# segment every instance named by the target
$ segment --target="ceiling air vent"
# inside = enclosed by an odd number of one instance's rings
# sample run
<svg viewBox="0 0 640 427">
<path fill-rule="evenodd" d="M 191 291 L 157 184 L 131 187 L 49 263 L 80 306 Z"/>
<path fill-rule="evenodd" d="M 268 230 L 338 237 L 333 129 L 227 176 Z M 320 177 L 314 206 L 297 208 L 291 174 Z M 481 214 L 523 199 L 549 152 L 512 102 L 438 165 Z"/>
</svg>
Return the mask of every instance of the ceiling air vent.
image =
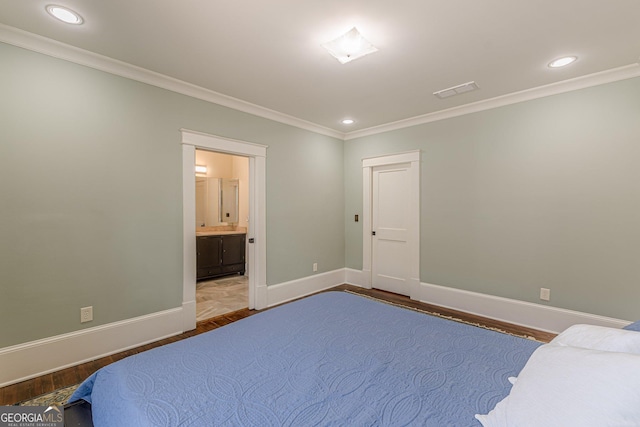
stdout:
<svg viewBox="0 0 640 427">
<path fill-rule="evenodd" d="M 436 96 L 441 99 L 447 98 L 452 96 L 479 89 L 478 85 L 473 81 L 438 91 L 432 93 Z"/>
</svg>

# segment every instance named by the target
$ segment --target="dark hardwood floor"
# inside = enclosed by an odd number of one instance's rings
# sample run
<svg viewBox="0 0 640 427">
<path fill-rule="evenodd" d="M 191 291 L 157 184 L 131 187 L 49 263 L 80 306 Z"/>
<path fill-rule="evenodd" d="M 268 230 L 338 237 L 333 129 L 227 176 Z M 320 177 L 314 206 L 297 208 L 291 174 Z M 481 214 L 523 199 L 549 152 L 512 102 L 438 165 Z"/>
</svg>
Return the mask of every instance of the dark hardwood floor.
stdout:
<svg viewBox="0 0 640 427">
<path fill-rule="evenodd" d="M 0 389 L 0 405 L 10 405 L 65 387 L 79 383 L 100 368 L 128 356 L 160 346 L 194 336 L 220 327 L 252 315 L 258 311 L 244 309 L 198 322 L 195 330 L 139 347 L 49 374 L 8 386 Z M 556 335 L 549 333 L 535 330 L 491 319 L 427 304 L 411 300 L 407 297 L 375 289 L 365 289 L 350 285 L 340 285 L 329 290 L 333 291 L 342 291 L 346 290 L 403 305 L 457 318 L 462 320 L 500 329 L 511 333 L 530 336 L 545 342 L 549 341 Z"/>
</svg>

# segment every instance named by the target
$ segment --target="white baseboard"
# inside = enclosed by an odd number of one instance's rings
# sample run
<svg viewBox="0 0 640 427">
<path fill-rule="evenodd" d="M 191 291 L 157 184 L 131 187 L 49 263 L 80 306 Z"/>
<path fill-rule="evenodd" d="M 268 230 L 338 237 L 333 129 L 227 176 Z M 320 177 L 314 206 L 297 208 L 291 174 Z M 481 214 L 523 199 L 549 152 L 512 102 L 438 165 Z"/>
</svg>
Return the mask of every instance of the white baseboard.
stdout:
<svg viewBox="0 0 640 427">
<path fill-rule="evenodd" d="M 419 301 L 473 314 L 554 333 L 559 333 L 572 325 L 583 323 L 618 328 L 626 326 L 629 321 L 549 306 L 500 297 L 426 283 L 420 283 Z"/>
<path fill-rule="evenodd" d="M 345 278 L 344 283 L 361 287 L 366 288 L 370 288 L 370 286 L 367 286 L 368 282 L 365 272 L 361 270 L 357 270 L 349 268 L 345 268 Z"/>
<path fill-rule="evenodd" d="M 196 328 L 197 321 L 196 312 L 196 300 L 191 300 L 189 301 L 183 302 L 182 307 L 182 313 L 183 321 L 182 328 L 183 332 L 192 330 Z"/>
<path fill-rule="evenodd" d="M 189 301 L 181 307 L 109 324 L 0 349 L 0 388 L 12 384 L 123 351 L 178 334 L 191 328 L 194 301 Z M 550 332 L 557 333 L 574 324 L 584 323 L 619 328 L 628 325 L 628 321 L 489 295 L 426 283 L 420 283 L 417 297 L 420 301 L 477 315 Z M 273 306 L 345 283 L 367 288 L 366 272 L 345 268 L 265 287 L 268 306 Z"/>
<path fill-rule="evenodd" d="M 484 294 L 426 283 L 418 283 L 413 284 L 411 298 L 427 303 L 489 318 L 553 333 L 558 333 L 572 325 L 582 323 L 618 328 L 628 325 L 629 321 L 528 302 Z M 370 272 L 353 269 L 345 268 L 345 283 L 367 288 L 372 288 L 369 282 Z"/>
<path fill-rule="evenodd" d="M 0 349 L 0 387 L 23 381 L 93 360 L 173 336 L 195 327 L 195 301 L 187 301 L 181 307 L 52 337 Z M 345 268 L 333 271 L 271 286 L 265 286 L 260 290 L 270 307 L 345 283 Z"/>
<path fill-rule="evenodd" d="M 185 320 L 181 307 L 78 331 L 17 345 L 0 349 L 0 388 L 5 386 L 53 372 L 133 348 L 168 337 L 182 333 Z"/>
<path fill-rule="evenodd" d="M 302 297 L 345 283 L 345 269 L 341 268 L 333 271 L 314 275 L 274 285 L 267 286 L 267 306 L 270 307 L 276 305 Z"/>
</svg>

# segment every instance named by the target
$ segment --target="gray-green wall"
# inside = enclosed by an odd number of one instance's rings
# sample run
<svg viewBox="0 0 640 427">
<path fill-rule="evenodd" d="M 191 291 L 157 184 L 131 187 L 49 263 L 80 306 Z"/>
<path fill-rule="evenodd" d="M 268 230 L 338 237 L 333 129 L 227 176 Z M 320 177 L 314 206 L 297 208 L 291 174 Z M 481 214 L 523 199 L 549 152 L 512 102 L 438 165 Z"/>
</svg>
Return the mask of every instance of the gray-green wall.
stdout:
<svg viewBox="0 0 640 427">
<path fill-rule="evenodd" d="M 182 215 L 180 127 L 267 145 L 267 283 L 271 285 L 311 275 L 311 263 L 318 262 L 321 272 L 346 267 L 362 268 L 362 222 L 353 223 L 353 214 L 362 212 L 362 157 L 422 149 L 421 192 L 421 281 L 537 303 L 540 286 L 551 288 L 551 305 L 630 320 L 640 318 L 640 226 L 640 166 L 640 78 L 627 80 L 345 142 L 320 135 L 8 45 L 0 44 L 0 341 L 0 348 L 180 306 L 182 301 Z M 94 305 L 94 323 L 79 324 L 79 307 Z"/>
<path fill-rule="evenodd" d="M 312 275 L 312 263 L 319 262 L 319 273 L 344 267 L 344 203 L 343 142 L 113 75 L 0 43 L 0 254 L 0 348 L 180 306 L 182 302 L 182 172 L 181 127 L 267 145 L 267 281 L 269 285 Z M 94 306 L 94 322 L 79 324 L 79 307 Z"/>
<path fill-rule="evenodd" d="M 640 77 L 372 136 L 345 142 L 345 217 L 346 267 L 362 268 L 362 223 L 353 222 L 353 214 L 362 212 L 362 183 L 361 160 L 367 157 L 418 149 L 422 150 L 421 189 L 421 282 L 539 303 L 539 288 L 551 288 L 550 305 L 628 320 L 640 319 Z"/>
</svg>

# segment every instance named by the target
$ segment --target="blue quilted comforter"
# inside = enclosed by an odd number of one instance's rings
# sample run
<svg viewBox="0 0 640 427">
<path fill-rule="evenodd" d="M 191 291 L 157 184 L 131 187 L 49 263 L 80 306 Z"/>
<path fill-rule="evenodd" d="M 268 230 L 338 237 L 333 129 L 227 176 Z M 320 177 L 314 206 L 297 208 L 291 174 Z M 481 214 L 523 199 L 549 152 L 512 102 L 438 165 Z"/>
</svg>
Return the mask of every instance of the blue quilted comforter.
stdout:
<svg viewBox="0 0 640 427">
<path fill-rule="evenodd" d="M 410 425 L 444 427 L 480 426 L 473 414 L 487 412 L 509 392 L 507 377 L 517 375 L 539 343 L 415 312 L 342 292 L 327 292 L 263 312 L 216 330 L 132 356 L 100 369 L 83 383 L 69 401 L 84 399 L 92 403 L 94 426 L 401 426 Z"/>
</svg>

